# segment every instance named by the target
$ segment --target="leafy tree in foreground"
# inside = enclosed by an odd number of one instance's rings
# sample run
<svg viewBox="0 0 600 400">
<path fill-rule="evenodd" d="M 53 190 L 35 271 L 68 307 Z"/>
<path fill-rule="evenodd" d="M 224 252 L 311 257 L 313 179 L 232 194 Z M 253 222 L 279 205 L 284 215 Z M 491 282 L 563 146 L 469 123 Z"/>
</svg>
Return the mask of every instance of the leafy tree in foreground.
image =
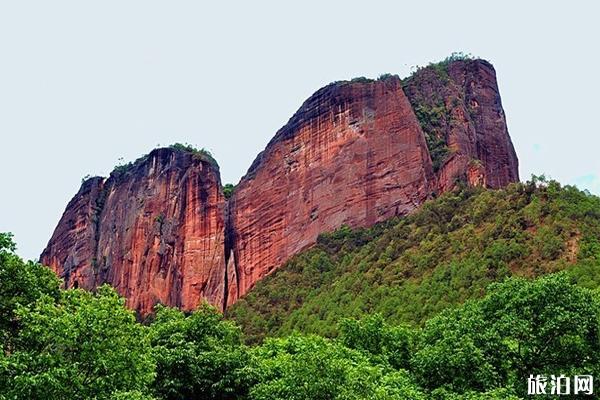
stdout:
<svg viewBox="0 0 600 400">
<path fill-rule="evenodd" d="M 517 278 L 510 279 L 501 284 L 494 284 L 489 287 L 489 293 L 480 304 L 485 319 L 493 330 L 500 334 L 507 351 L 507 362 L 512 368 L 511 384 L 523 388 L 525 379 L 530 374 L 564 374 L 572 376 L 577 374 L 599 372 L 600 360 L 600 334 L 598 324 L 600 320 L 600 303 L 596 295 L 590 290 L 576 286 L 565 272 L 533 280 Z"/>
<path fill-rule="evenodd" d="M 125 308 L 124 302 L 111 287 L 103 286 L 95 294 L 81 290 L 62 291 L 58 302 L 46 295 L 29 307 L 19 306 L 15 313 L 22 327 L 15 341 L 15 348 L 0 359 L 0 393 L 4 393 L 7 398 L 22 399 L 109 399 L 116 392 L 143 390 L 151 383 L 154 376 L 154 366 L 145 328 L 136 322 L 133 312 Z"/>
<path fill-rule="evenodd" d="M 414 344 L 415 332 L 412 328 L 403 326 L 397 327 L 388 325 L 380 314 L 374 314 L 374 315 L 366 317 L 361 320 L 349 319 L 343 320 L 340 325 L 340 334 L 339 338 L 342 344 L 349 348 L 359 350 L 364 352 L 372 357 L 373 361 L 379 364 L 389 365 L 397 369 L 404 368 L 408 368 L 412 349 Z"/>
<path fill-rule="evenodd" d="M 251 390 L 251 400 L 356 400 L 361 399 L 384 400 L 414 400 L 425 399 L 424 395 L 414 384 L 405 371 L 395 371 L 389 367 L 372 364 L 363 353 L 347 348 L 339 343 L 315 336 L 299 336 L 293 335 L 284 339 L 269 339 L 255 351 L 255 367 L 258 372 L 259 382 Z"/>
<path fill-rule="evenodd" d="M 139 324 L 113 289 L 103 286 L 94 293 L 77 290 L 58 290 L 58 281 L 48 270 L 35 263 L 26 263 L 16 256 L 10 235 L 0 234 L 0 325 L 4 341 L 0 345 L 0 399 L 47 399 L 150 400 L 154 399 L 277 400 L 496 400 L 525 398 L 528 375 L 600 375 L 600 293 L 575 285 L 573 275 L 565 272 L 534 279 L 510 278 L 501 283 L 489 285 L 484 297 L 444 311 L 426 322 L 423 328 L 393 327 L 378 313 L 360 320 L 346 319 L 340 324 L 338 337 L 333 339 L 295 334 L 284 338 L 271 338 L 253 349 L 244 345 L 240 328 L 206 303 L 189 316 L 176 309 L 159 307 L 150 327 Z M 325 275 L 331 272 L 328 255 L 311 255 L 311 264 Z M 592 269 L 598 241 L 586 239 L 580 252 L 594 253 L 586 259 Z M 592 278 L 592 271 L 578 270 L 581 277 L 584 272 Z"/>
<path fill-rule="evenodd" d="M 208 304 L 203 304 L 200 308 L 189 316 L 178 310 L 164 307 L 158 307 L 155 320 L 150 327 L 151 343 L 157 364 L 157 377 L 153 385 L 156 395 L 164 399 L 174 400 L 179 399 L 240 399 L 246 394 L 251 384 L 252 374 L 246 368 L 250 358 L 247 348 L 242 343 L 241 329 L 231 322 L 223 320 L 222 314 Z"/>
<path fill-rule="evenodd" d="M 417 351 L 412 360 L 412 368 L 420 384 L 431 389 L 444 387 L 454 392 L 483 391 L 501 387 L 512 387 L 518 394 L 525 395 L 527 378 L 530 374 L 557 375 L 563 373 L 568 376 L 597 372 L 600 364 L 600 337 L 598 331 L 599 303 L 593 292 L 572 283 L 565 273 L 546 276 L 535 280 L 512 278 L 500 284 L 494 284 L 489 287 L 489 294 L 482 300 L 468 303 L 457 309 L 444 312 L 427 322 L 421 336 Z"/>
</svg>

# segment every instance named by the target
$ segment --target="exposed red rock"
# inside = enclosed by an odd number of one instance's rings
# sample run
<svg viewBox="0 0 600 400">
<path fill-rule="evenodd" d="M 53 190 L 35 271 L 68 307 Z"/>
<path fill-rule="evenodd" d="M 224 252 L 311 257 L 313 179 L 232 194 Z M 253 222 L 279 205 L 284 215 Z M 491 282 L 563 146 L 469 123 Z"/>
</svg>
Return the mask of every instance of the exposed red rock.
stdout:
<svg viewBox="0 0 600 400">
<path fill-rule="evenodd" d="M 507 130 L 493 67 L 485 61 L 474 60 L 424 68 L 403 82 L 395 76 L 374 81 L 363 79 L 331 84 L 312 95 L 259 155 L 228 201 L 224 199 L 218 169 L 213 160 L 197 152 L 179 148 L 157 149 L 126 168 L 119 168 L 107 179 L 93 178 L 84 182 L 81 189 L 69 204 L 41 258 L 43 263 L 51 266 L 65 281 L 66 286 L 91 289 L 108 282 L 127 298 L 127 304 L 145 315 L 157 302 L 191 311 L 204 299 L 219 307 L 231 304 L 250 290 L 256 282 L 279 267 L 293 255 L 314 244 L 318 235 L 345 225 L 353 227 L 368 226 L 396 215 L 409 213 L 431 196 L 451 189 L 459 179 L 473 186 L 499 187 L 518 180 L 517 159 Z"/>
<path fill-rule="evenodd" d="M 105 178 L 95 177 L 84 181 L 79 191 L 69 203 L 48 244 L 41 256 L 41 262 L 46 265 L 51 266 L 60 277 L 64 279 L 67 287 L 80 286 L 84 288 L 94 288 L 96 283 L 96 278 L 90 265 L 95 258 L 97 243 L 97 224 Z"/>
<path fill-rule="evenodd" d="M 256 160 L 236 189 L 231 200 L 232 224 L 234 235 L 233 245 L 237 293 L 229 292 L 229 304 L 244 295 L 258 280 L 285 262 L 290 256 L 314 244 L 319 234 L 333 230 L 345 224 L 352 227 L 367 226 L 394 216 L 408 213 L 423 202 L 429 195 L 433 177 L 429 156 L 423 134 L 397 77 L 373 82 L 348 82 L 332 84 L 316 92 L 278 133 Z"/>
<path fill-rule="evenodd" d="M 445 64 L 440 64 L 424 68 L 418 71 L 404 83 L 404 89 L 423 126 L 424 133 L 428 137 L 434 165 L 439 164 L 439 168 L 435 168 L 438 179 L 438 191 L 443 192 L 453 188 L 457 180 L 472 178 L 474 163 L 482 167 L 483 176 L 477 179 L 487 187 L 499 188 L 518 180 L 518 160 L 509 135 L 493 66 L 485 60 L 460 60 Z M 449 151 L 446 155 L 438 156 L 432 147 L 439 147 L 440 142 L 444 144 Z M 432 142 L 439 145 L 431 146 Z"/>
<path fill-rule="evenodd" d="M 221 190 L 218 168 L 199 154 L 164 148 L 156 150 L 123 171 L 114 172 L 106 181 L 99 177 L 85 182 L 79 193 L 69 205 L 41 259 L 43 263 L 52 266 L 65 281 L 68 287 L 76 286 L 91 289 L 102 283 L 109 283 L 127 298 L 127 305 L 143 314 L 148 313 L 156 303 L 162 303 L 188 310 L 194 309 L 204 297 L 216 303 L 223 300 L 224 262 L 224 200 Z"/>
</svg>

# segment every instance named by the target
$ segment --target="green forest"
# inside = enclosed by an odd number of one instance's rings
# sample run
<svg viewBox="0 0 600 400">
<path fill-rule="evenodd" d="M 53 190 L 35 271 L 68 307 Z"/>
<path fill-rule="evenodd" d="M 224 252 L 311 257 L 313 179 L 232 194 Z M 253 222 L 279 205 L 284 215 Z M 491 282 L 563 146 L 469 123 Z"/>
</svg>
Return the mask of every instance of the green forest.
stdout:
<svg viewBox="0 0 600 400">
<path fill-rule="evenodd" d="M 274 400 L 517 399 L 527 397 L 527 377 L 531 374 L 600 375 L 600 197 L 538 177 L 497 191 L 463 187 L 428 202 L 415 213 L 365 229 L 343 228 L 321 236 L 316 246 L 290 260 L 285 266 L 259 283 L 224 315 L 205 303 L 193 314 L 158 305 L 153 315 L 141 322 L 112 288 L 104 285 L 92 293 L 79 289 L 63 290 L 60 280 L 46 266 L 19 258 L 11 234 L 0 235 L 0 399 L 222 399 Z"/>
</svg>

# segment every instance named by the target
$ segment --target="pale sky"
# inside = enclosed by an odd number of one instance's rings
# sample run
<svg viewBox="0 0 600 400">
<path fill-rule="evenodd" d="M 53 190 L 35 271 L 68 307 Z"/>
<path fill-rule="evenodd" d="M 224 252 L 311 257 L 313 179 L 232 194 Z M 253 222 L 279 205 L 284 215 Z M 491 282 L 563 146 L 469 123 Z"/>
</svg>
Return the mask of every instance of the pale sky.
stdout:
<svg viewBox="0 0 600 400">
<path fill-rule="evenodd" d="M 599 123 L 600 107 L 599 8 L 594 1 L 408 1 L 372 1 L 224 2 L 128 0 L 68 1 L 0 0 L 0 231 L 13 231 L 21 257 L 37 259 L 52 233 L 69 200 L 78 191 L 83 175 L 107 175 L 122 156 L 129 162 L 159 145 L 185 142 L 209 149 L 220 163 L 223 183 L 236 183 L 269 140 L 310 94 L 330 82 L 359 76 L 374 77 L 387 72 L 407 76 L 413 66 L 440 60 L 457 50 L 492 61 L 496 69 L 509 129 L 520 161 L 520 178 L 544 173 L 566 184 L 574 184 L 600 195 Z"/>
</svg>

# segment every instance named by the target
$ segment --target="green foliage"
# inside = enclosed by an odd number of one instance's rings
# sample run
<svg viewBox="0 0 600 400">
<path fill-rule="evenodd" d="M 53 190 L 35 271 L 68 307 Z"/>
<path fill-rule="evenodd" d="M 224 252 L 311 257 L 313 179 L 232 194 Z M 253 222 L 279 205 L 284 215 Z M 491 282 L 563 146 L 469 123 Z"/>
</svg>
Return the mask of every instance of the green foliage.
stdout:
<svg viewBox="0 0 600 400">
<path fill-rule="evenodd" d="M 519 278 L 511 278 L 501 284 L 494 284 L 490 286 L 488 295 L 482 300 L 470 302 L 460 308 L 444 312 L 426 323 L 411 364 L 418 382 L 430 389 L 442 387 L 461 393 L 473 390 L 484 391 L 502 387 L 511 387 L 517 394 L 526 395 L 526 378 L 531 374 L 560 374 L 573 375 L 581 371 L 596 371 L 600 363 L 600 339 L 598 331 L 598 319 L 600 315 L 600 303 L 590 290 L 575 286 L 565 273 L 545 277 L 532 281 Z"/>
<path fill-rule="evenodd" d="M 122 391 L 124 392 L 118 391 L 120 392 L 115 392 L 111 394 L 110 400 L 155 400 L 155 398 L 141 391 Z"/>
<path fill-rule="evenodd" d="M 253 375 L 246 370 L 250 357 L 247 348 L 242 345 L 241 330 L 230 322 L 222 320 L 222 315 L 212 307 L 204 304 L 196 311 L 187 317 L 179 310 L 162 307 L 158 307 L 155 319 L 150 326 L 151 343 L 156 362 L 157 376 L 153 384 L 154 391 L 159 398 L 173 400 L 195 398 L 221 400 L 236 398 L 248 392 Z"/>
<path fill-rule="evenodd" d="M 189 152 L 202 159 L 207 161 L 214 166 L 218 168 L 218 163 L 210 151 L 204 148 L 199 149 L 192 145 L 187 143 L 181 144 L 183 143 L 176 143 L 168 147 L 179 151 Z"/>
<path fill-rule="evenodd" d="M 194 157 L 207 162 L 216 168 L 219 168 L 218 163 L 210 151 L 204 148 L 199 149 L 190 144 L 175 143 L 167 147 L 177 151 L 190 153 L 194 155 Z M 149 154 L 145 154 L 138 158 L 134 161 L 125 163 L 123 158 L 119 158 L 119 163 L 110 174 L 114 176 L 121 176 L 129 172 L 137 165 L 144 162 L 149 158 Z"/>
<path fill-rule="evenodd" d="M 14 338 L 18 334 L 21 323 L 15 312 L 19 306 L 27 306 L 34 303 L 42 297 L 47 296 L 55 300 L 59 298 L 59 281 L 54 273 L 46 267 L 31 261 L 25 262 L 14 253 L 16 247 L 11 234 L 7 233 L 0 233 L 0 339 L 6 349 L 12 349 Z"/>
<path fill-rule="evenodd" d="M 392 325 L 380 314 L 340 321 L 339 338 L 329 339 L 312 335 L 293 334 L 284 338 L 269 338 L 261 345 L 250 348 L 243 344 L 241 329 L 205 303 L 191 314 L 159 306 L 149 327 L 139 324 L 112 288 L 103 285 L 94 293 L 78 290 L 58 290 L 56 278 L 48 291 L 47 272 L 41 267 L 30 269 L 13 253 L 15 247 L 9 234 L 0 234 L 0 260 L 20 265 L 13 276 L 5 274 L 1 284 L 14 279 L 31 285 L 23 301 L 7 302 L 18 293 L 4 290 L 0 299 L 11 312 L 1 314 L 0 322 L 17 321 L 18 327 L 0 349 L 0 398 L 147 400 L 157 399 L 293 400 L 421 400 L 428 399 L 451 400 L 518 399 L 525 394 L 527 378 L 530 374 L 598 374 L 600 370 L 600 298 L 597 292 L 577 285 L 575 276 L 566 272 L 551 274 L 534 280 L 515 277 L 490 285 L 483 297 L 444 311 L 425 322 L 422 328 Z M 304 253 L 300 259 L 310 263 L 311 286 L 323 285 L 320 275 L 335 275 L 334 254 L 341 252 L 361 252 L 363 248 L 386 237 L 389 230 L 397 227 L 397 222 L 358 232 L 345 227 L 320 239 L 322 249 L 316 253 Z M 554 214 L 589 216 L 596 208 L 596 200 L 584 197 L 579 204 L 572 204 L 578 193 L 547 182 L 540 187 L 522 187 L 533 197 L 553 197 L 560 202 L 568 198 L 568 208 L 555 208 Z M 495 247 L 490 254 L 504 261 L 523 253 L 503 244 Z M 439 205 L 431 204 L 425 209 L 448 223 L 455 219 Z M 584 249 L 590 263 L 598 257 L 593 236 Z M 482 191 L 471 200 L 474 205 L 488 204 L 494 196 L 481 201 Z M 481 209 L 474 217 L 483 220 L 494 215 Z M 429 215 L 414 215 L 414 222 L 429 219 Z M 531 200 L 518 206 L 529 210 Z M 23 270 L 31 280 L 23 282 Z M 542 203 L 541 210 L 554 205 Z"/>
<path fill-rule="evenodd" d="M 447 143 L 447 139 L 455 123 L 453 110 L 458 107 L 466 107 L 462 94 L 465 90 L 451 79 L 449 73 L 449 66 L 454 62 L 474 60 L 469 54 L 455 52 L 442 61 L 430 64 L 424 67 L 417 67 L 414 73 L 403 80 L 403 86 L 411 103 L 412 107 L 424 133 L 434 169 L 436 173 L 444 164 L 451 153 Z"/>
<path fill-rule="evenodd" d="M 427 322 L 422 330 L 389 326 L 378 314 L 361 320 L 346 320 L 341 323 L 339 340 L 328 340 L 320 337 L 292 335 L 281 339 L 268 339 L 254 351 L 258 382 L 250 391 L 251 399 L 370 399 L 421 398 L 444 399 L 517 399 L 525 394 L 528 374 L 564 374 L 571 376 L 582 371 L 595 372 L 600 367 L 598 325 L 600 304 L 592 291 L 576 286 L 565 273 L 529 280 L 513 277 L 500 284 L 493 284 L 483 299 L 471 301 L 453 310 L 447 310 Z M 398 384 L 397 391 L 392 390 L 391 382 Z"/>
<path fill-rule="evenodd" d="M 396 369 L 409 368 L 408 360 L 410 359 L 415 333 L 410 327 L 392 326 L 388 325 L 380 314 L 374 314 L 361 320 L 351 319 L 344 319 L 340 325 L 340 342 L 347 347 L 361 351 L 368 355 L 377 364 L 389 365 Z"/>
<path fill-rule="evenodd" d="M 260 347 L 256 349 L 256 367 L 259 372 L 259 383 L 252 388 L 250 398 L 254 400 L 268 400 L 291 399 L 297 400 L 378 399 L 426 399 L 406 373 L 390 370 L 380 365 L 374 365 L 362 353 L 345 347 L 339 343 L 314 336 L 299 336 L 295 335 L 284 339 L 269 339 Z"/>
<path fill-rule="evenodd" d="M 115 166 L 111 172 L 110 176 L 118 176 L 116 177 L 122 176 L 133 169 L 133 167 L 139 164 L 144 162 L 148 159 L 149 155 L 145 154 L 133 161 L 134 162 L 129 162 L 125 163 L 123 157 L 119 157 L 119 163 Z"/>
<path fill-rule="evenodd" d="M 355 83 L 368 83 L 373 82 L 373 79 L 367 78 L 363 76 L 359 77 L 356 77 L 350 80 L 350 82 Z"/>
<path fill-rule="evenodd" d="M 232 196 L 235 189 L 235 185 L 228 183 L 223 186 L 223 194 L 226 199 L 228 199 Z"/>
<path fill-rule="evenodd" d="M 423 130 L 427 145 L 430 155 L 434 172 L 437 172 L 443 165 L 450 153 L 450 149 L 447 145 L 445 135 L 443 131 L 445 126 L 450 118 L 449 112 L 444 104 L 441 100 L 437 105 L 430 105 L 425 102 L 414 105 L 414 110 L 421 127 Z"/>
<path fill-rule="evenodd" d="M 389 79 L 396 78 L 398 78 L 398 76 L 394 74 L 386 73 L 379 75 L 378 80 L 381 81 L 385 81 Z"/>
<path fill-rule="evenodd" d="M 456 52 L 452 52 L 450 56 L 446 57 L 441 63 L 447 65 L 453 62 L 460 61 L 474 60 L 474 58 L 470 53 Z"/>
<path fill-rule="evenodd" d="M 228 316 L 241 324 L 250 342 L 259 342 L 265 336 L 283 336 L 296 330 L 331 337 L 338 335 L 337 324 L 342 318 L 358 318 L 378 312 L 391 324 L 406 323 L 420 325 L 427 319 L 445 309 L 462 303 L 469 299 L 483 297 L 487 285 L 512 275 L 534 277 L 566 269 L 581 284 L 591 288 L 600 287 L 600 199 L 570 186 L 563 187 L 535 176 L 531 182 L 515 184 L 501 190 L 467 189 L 445 194 L 427 203 L 411 216 L 391 220 L 374 228 L 353 230 L 346 227 L 320 237 L 316 247 L 293 258 L 282 268 L 258 283 L 252 291 L 228 310 Z"/>
<path fill-rule="evenodd" d="M 516 400 L 524 397 L 529 374 L 600 375 L 600 198 L 537 176 L 529 182 L 512 185 L 502 190 L 465 189 L 444 195 L 424 205 L 417 213 L 366 229 L 344 227 L 319 237 L 317 247 L 298 255 L 264 281 L 228 311 L 230 317 L 241 323 L 254 347 L 247 347 L 240 327 L 206 304 L 191 314 L 160 306 L 148 326 L 138 323 L 114 290 L 104 285 L 94 293 L 77 290 L 59 290 L 59 281 L 46 267 L 19 259 L 11 234 L 0 234 L 0 327 L 3 339 L 0 349 L 0 399 L 120 399 L 321 400 L 425 400 Z M 263 339 L 266 333 L 280 337 Z"/>
<path fill-rule="evenodd" d="M 12 349 L 5 353 L 0 363 L 0 393 L 4 393 L 7 398 L 84 399 L 110 399 L 113 392 L 143 390 L 154 378 L 154 366 L 145 328 L 137 323 L 133 312 L 125 308 L 123 299 L 119 298 L 113 289 L 104 285 L 94 294 L 80 290 L 62 291 L 58 301 L 48 296 L 43 296 L 29 307 L 20 306 L 15 310 L 21 326 Z"/>
<path fill-rule="evenodd" d="M 471 389 L 482 391 L 499 386 L 504 382 L 503 359 L 502 348 L 499 344 L 500 337 L 493 332 L 486 329 L 486 322 L 481 314 L 481 310 L 474 304 L 469 304 L 457 310 L 447 311 L 427 322 L 420 338 L 419 348 L 411 362 L 419 381 L 422 385 L 431 389 L 444 386 L 454 391 L 461 392 Z"/>
</svg>

